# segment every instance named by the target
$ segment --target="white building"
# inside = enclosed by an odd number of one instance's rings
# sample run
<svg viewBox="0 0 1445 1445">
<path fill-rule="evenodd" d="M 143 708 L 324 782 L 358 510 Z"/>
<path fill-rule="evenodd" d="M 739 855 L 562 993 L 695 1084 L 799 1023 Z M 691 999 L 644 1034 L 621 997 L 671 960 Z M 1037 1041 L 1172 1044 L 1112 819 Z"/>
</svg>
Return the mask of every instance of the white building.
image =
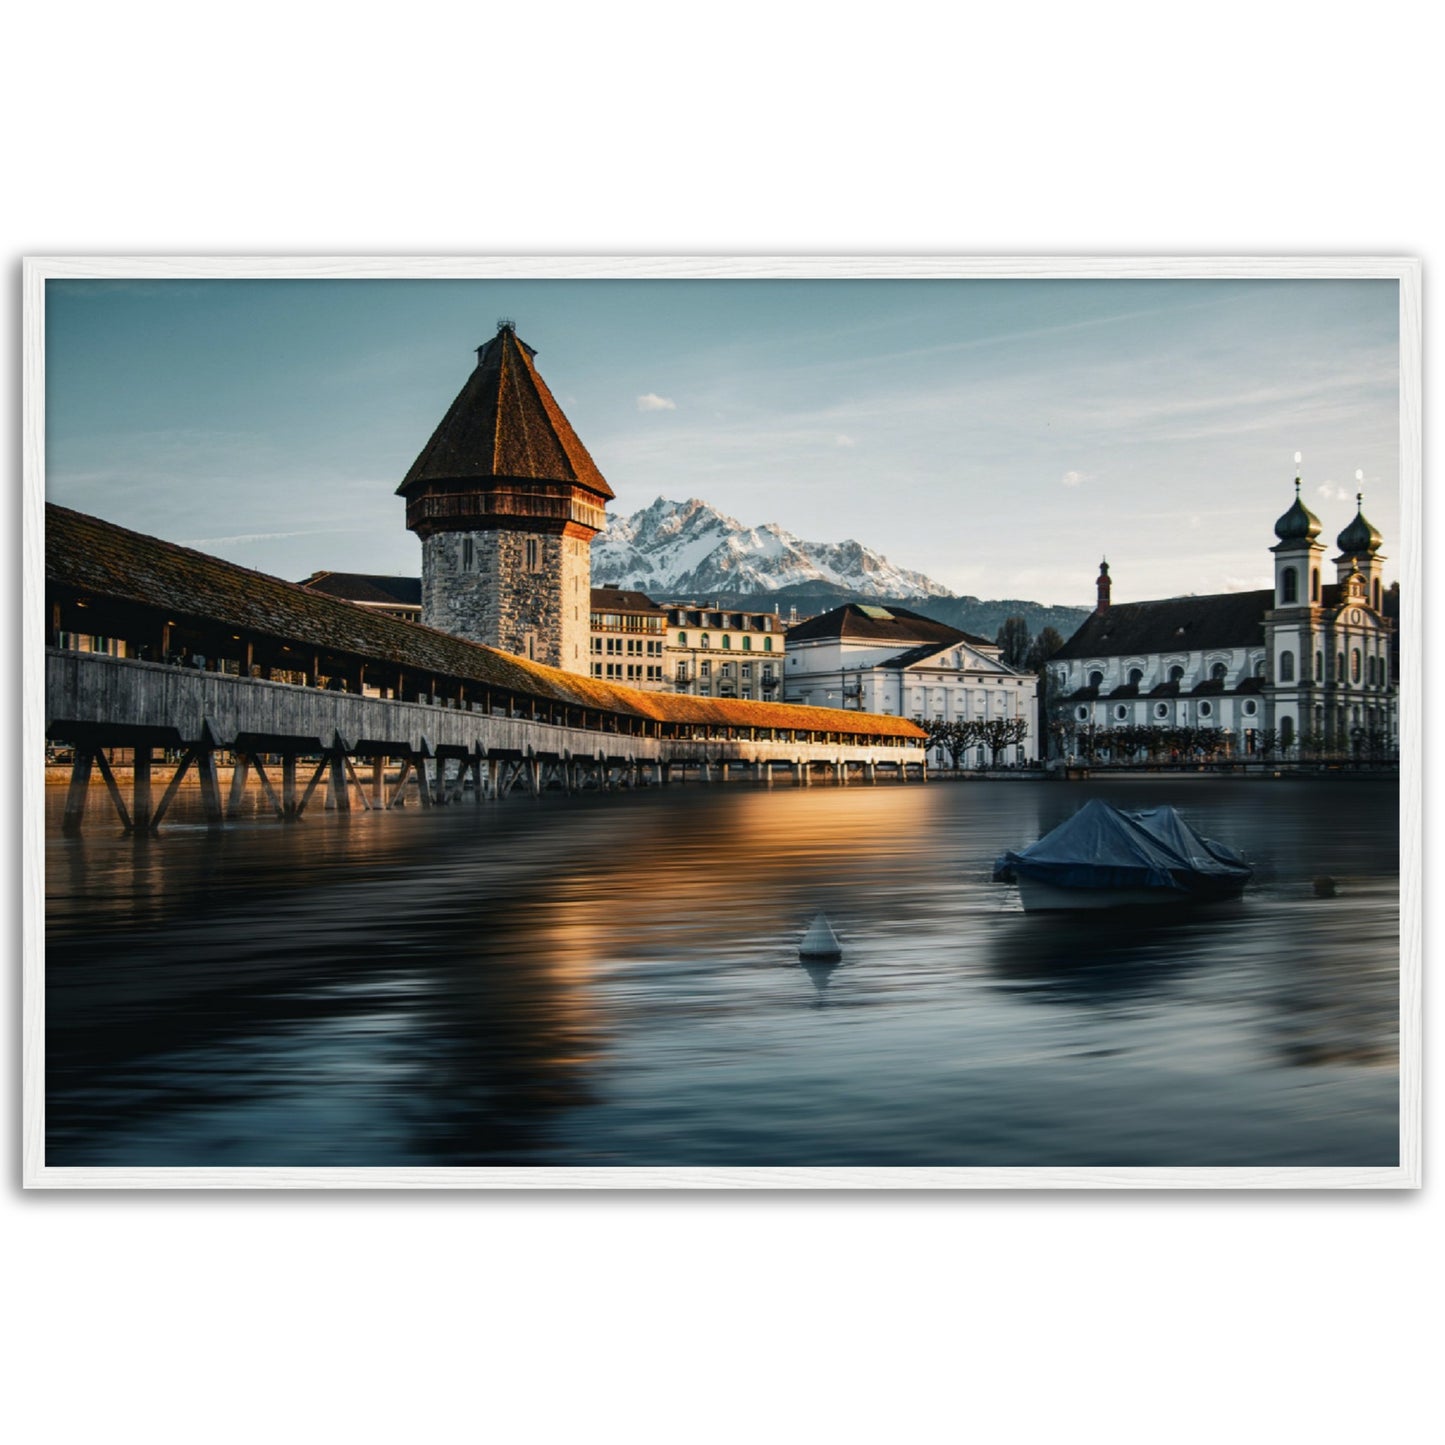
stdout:
<svg viewBox="0 0 1445 1445">
<path fill-rule="evenodd" d="M 1322 580 L 1321 523 L 1301 503 L 1297 478 L 1295 502 L 1275 525 L 1274 587 L 1264 590 L 1113 604 L 1108 564 L 1101 564 L 1095 611 L 1049 661 L 1050 719 L 1067 752 L 1083 753 L 1091 737 L 1126 727 L 1218 732 L 1220 749 L 1244 758 L 1260 751 L 1261 734 L 1270 732 L 1281 750 L 1359 751 L 1393 753 L 1397 746 L 1396 690 L 1392 659 L 1393 624 L 1386 612 L 1393 600 L 1381 581 L 1380 535 L 1359 512 L 1337 538 L 1336 582 Z"/>
<path fill-rule="evenodd" d="M 1004 665 L 998 645 L 902 608 L 850 604 L 789 628 L 783 701 L 916 718 L 924 724 L 963 722 L 979 724 L 1010 721 L 1026 725 L 1027 733 L 998 759 L 1019 764 L 1037 759 L 1037 678 Z M 994 749 L 980 740 L 970 745 L 965 764 L 993 763 Z M 951 766 L 952 758 L 936 749 L 929 759 L 936 766 Z"/>
</svg>

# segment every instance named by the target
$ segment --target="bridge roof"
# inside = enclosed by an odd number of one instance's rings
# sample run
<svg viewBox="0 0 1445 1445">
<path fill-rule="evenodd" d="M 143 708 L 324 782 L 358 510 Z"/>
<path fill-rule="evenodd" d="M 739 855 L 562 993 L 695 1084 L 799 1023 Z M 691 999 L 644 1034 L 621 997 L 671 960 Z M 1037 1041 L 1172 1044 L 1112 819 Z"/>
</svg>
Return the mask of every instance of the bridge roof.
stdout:
<svg viewBox="0 0 1445 1445">
<path fill-rule="evenodd" d="M 402 496 L 429 482 L 481 482 L 496 479 L 543 480 L 577 484 L 609 500 L 615 496 L 533 364 L 534 349 L 521 342 L 509 325 L 503 325 L 491 341 L 478 350 L 478 364 L 397 490 Z"/>
<path fill-rule="evenodd" d="M 279 579 L 49 503 L 46 509 L 46 586 L 96 605 L 96 630 L 101 631 L 106 605 L 122 604 L 212 625 L 219 630 L 303 645 L 325 654 L 346 656 L 552 702 L 657 721 L 841 733 L 859 736 L 922 737 L 921 729 L 907 719 L 788 704 L 705 698 L 643 692 L 549 667 Z"/>
</svg>

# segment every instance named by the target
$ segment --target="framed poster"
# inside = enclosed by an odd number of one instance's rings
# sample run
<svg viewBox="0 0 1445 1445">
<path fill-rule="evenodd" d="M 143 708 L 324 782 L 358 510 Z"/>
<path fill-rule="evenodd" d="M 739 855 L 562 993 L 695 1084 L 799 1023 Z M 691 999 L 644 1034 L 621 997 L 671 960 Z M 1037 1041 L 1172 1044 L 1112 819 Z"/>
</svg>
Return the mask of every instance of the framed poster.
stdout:
<svg viewBox="0 0 1445 1445">
<path fill-rule="evenodd" d="M 1420 1182 L 1420 271 L 1409 259 L 34 259 L 26 264 L 26 1184 L 32 1187 L 1401 1188 Z"/>
</svg>

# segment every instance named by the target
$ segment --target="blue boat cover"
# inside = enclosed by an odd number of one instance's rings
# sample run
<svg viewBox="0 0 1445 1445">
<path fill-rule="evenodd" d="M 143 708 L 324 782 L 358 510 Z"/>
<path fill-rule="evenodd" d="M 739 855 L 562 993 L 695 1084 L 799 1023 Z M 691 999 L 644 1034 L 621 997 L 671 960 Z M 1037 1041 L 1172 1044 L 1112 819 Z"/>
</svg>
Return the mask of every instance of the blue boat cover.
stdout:
<svg viewBox="0 0 1445 1445">
<path fill-rule="evenodd" d="M 1013 882 L 1023 875 L 1062 888 L 1099 889 L 1162 889 L 1188 894 L 1215 886 L 1244 883 L 1254 871 L 1235 851 L 1196 834 L 1171 806 L 1128 812 L 1096 799 L 1029 847 L 1004 853 L 995 863 L 994 880 Z"/>
</svg>

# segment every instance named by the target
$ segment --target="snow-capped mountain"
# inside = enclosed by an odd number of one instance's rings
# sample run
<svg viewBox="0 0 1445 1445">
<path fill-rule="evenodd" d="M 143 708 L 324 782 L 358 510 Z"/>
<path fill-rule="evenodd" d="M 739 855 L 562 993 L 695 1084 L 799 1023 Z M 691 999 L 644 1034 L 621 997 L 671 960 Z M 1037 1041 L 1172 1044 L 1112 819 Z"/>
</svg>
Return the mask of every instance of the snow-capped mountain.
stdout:
<svg viewBox="0 0 1445 1445">
<path fill-rule="evenodd" d="M 605 532 L 594 541 L 591 551 L 592 584 L 635 588 L 659 598 L 699 597 L 719 593 L 764 593 L 792 584 L 826 582 L 840 585 L 861 596 L 894 597 L 952 597 L 952 592 L 920 573 L 896 566 L 877 553 L 852 540 L 835 544 L 804 541 L 773 523 L 749 528 L 698 499 L 679 502 L 658 498 L 652 505 L 626 518 L 610 518 Z"/>
</svg>

